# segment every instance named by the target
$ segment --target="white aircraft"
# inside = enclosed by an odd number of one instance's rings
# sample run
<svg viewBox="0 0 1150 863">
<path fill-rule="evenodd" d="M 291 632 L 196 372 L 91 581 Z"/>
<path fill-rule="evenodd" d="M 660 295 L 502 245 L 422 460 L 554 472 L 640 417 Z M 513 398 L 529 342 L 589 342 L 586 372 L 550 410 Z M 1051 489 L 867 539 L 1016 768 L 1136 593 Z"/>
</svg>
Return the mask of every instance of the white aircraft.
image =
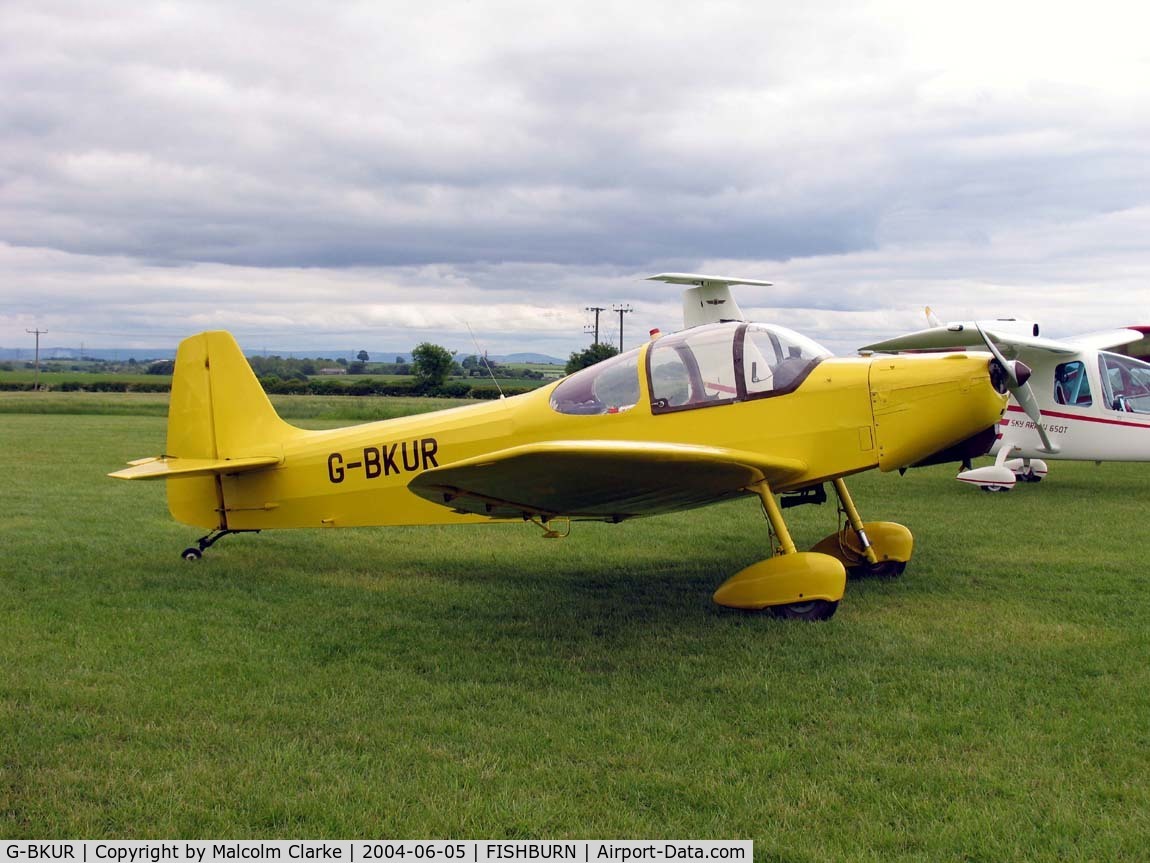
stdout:
<svg viewBox="0 0 1150 863">
<path fill-rule="evenodd" d="M 922 352 L 988 349 L 1007 371 L 1012 398 L 992 446 L 995 464 L 972 469 L 968 459 L 956 479 L 988 491 L 1008 491 L 1018 482 L 1038 482 L 1048 473 L 1046 459 L 1141 462 L 1150 460 L 1150 361 L 1150 326 L 1134 326 L 1057 340 L 1040 337 L 1038 323 L 1004 320 L 942 324 L 927 307 L 930 328 L 862 347 L 860 352 Z"/>
</svg>

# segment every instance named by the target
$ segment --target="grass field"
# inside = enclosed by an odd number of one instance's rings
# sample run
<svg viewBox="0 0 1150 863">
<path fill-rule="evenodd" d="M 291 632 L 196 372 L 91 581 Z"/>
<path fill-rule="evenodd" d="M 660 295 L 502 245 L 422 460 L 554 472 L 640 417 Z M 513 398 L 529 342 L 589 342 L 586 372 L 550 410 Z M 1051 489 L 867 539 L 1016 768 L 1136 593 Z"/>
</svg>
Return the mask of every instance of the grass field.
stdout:
<svg viewBox="0 0 1150 863">
<path fill-rule="evenodd" d="M 291 420 L 328 420 L 346 423 L 365 422 L 439 410 L 477 403 L 470 399 L 438 399 L 407 397 L 363 396 L 290 396 L 270 395 L 270 399 L 282 417 Z M 0 414 L 116 415 L 166 417 L 169 397 L 168 393 L 98 393 L 0 392 Z"/>
<path fill-rule="evenodd" d="M 170 522 L 159 484 L 116 483 L 103 474 L 163 446 L 161 416 L 78 413 L 0 415 L 0 461 L 5 515 L 0 530 L 0 837 L 753 838 L 758 860 L 1100 861 L 1145 859 L 1150 841 L 1150 612 L 1144 557 L 1150 466 L 1054 464 L 1045 484 L 991 497 L 957 486 L 948 467 L 854 478 L 851 486 L 866 518 L 901 520 L 917 535 L 916 557 L 901 579 L 852 582 L 837 616 L 827 624 L 801 624 L 717 609 L 708 596 L 723 578 L 768 552 L 762 518 L 752 500 L 619 526 L 579 524 L 567 541 L 545 541 L 529 526 L 276 532 L 227 538 L 193 565 L 177 555 L 200 532 Z M 834 528 L 833 507 L 788 510 L 796 539 L 809 545 Z M 312 426 L 336 422 L 313 405 Z"/>
</svg>

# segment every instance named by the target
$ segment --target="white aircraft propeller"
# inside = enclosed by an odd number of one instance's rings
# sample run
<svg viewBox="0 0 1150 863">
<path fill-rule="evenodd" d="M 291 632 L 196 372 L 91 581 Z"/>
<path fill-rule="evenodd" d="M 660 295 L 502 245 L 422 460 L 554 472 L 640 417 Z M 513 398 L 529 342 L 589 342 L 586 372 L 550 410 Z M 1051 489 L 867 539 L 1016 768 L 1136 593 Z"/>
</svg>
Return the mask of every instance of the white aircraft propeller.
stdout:
<svg viewBox="0 0 1150 863">
<path fill-rule="evenodd" d="M 975 325 L 984 343 L 1000 365 L 1007 376 L 1007 385 L 1011 394 L 1023 409 L 1034 425 L 1043 445 L 1042 450 L 1052 454 L 1058 452 L 1059 447 L 1051 441 L 1041 421 L 1041 412 L 1036 398 L 1028 381 L 1032 372 L 1029 366 L 1020 361 L 1008 361 L 1001 352 L 990 336 L 985 332 L 980 324 L 976 322 Z"/>
</svg>

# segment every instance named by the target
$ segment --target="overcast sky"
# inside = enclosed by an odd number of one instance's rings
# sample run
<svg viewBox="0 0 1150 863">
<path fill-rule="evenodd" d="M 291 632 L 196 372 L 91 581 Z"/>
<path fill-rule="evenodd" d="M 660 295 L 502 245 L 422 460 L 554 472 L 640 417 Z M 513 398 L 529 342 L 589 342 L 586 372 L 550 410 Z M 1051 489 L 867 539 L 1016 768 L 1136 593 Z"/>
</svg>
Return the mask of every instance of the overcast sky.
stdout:
<svg viewBox="0 0 1150 863">
<path fill-rule="evenodd" d="M 1038 319 L 1054 336 L 1150 320 L 1150 15 L 1134 2 L 710 2 L 706 3 L 366 2 L 131 2 L 8 0 L 0 5 L 0 347 L 32 346 L 25 329 L 46 329 L 45 345 L 166 346 L 202 328 L 230 328 L 247 349 L 405 349 L 425 339 L 470 352 L 469 324 L 492 354 L 531 349 L 563 357 L 586 344 L 584 306 L 630 303 L 624 339 L 632 346 L 653 326 L 672 331 L 681 324 L 679 288 L 641 280 L 660 271 L 695 271 L 771 280 L 776 287 L 736 289 L 745 312 L 802 330 L 841 354 L 874 339 L 924 325 L 921 307 L 930 303 L 944 319 L 1013 315 Z"/>
</svg>

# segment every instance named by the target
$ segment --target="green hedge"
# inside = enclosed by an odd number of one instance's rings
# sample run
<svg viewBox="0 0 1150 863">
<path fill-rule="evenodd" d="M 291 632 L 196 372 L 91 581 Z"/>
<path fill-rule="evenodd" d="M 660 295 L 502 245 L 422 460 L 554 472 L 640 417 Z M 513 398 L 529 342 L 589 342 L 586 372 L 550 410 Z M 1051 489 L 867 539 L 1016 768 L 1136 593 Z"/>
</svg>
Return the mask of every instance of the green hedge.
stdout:
<svg viewBox="0 0 1150 863">
<path fill-rule="evenodd" d="M 283 380 L 273 376 L 259 380 L 266 393 L 280 395 L 394 396 L 419 396 L 441 398 L 490 400 L 499 398 L 500 393 L 495 386 L 476 386 L 464 381 L 451 381 L 439 387 L 427 387 L 414 381 L 396 383 L 370 379 L 359 379 L 345 382 L 328 378 L 320 378 L 304 381 L 295 379 Z M 56 392 L 125 392 L 162 393 L 171 391 L 171 384 L 166 381 L 147 382 L 66 380 L 41 385 L 44 389 Z M 33 391 L 33 382 L 6 382 L 0 382 L 0 391 Z M 508 396 L 521 394 L 534 389 L 529 387 L 505 387 L 503 393 Z"/>
<path fill-rule="evenodd" d="M 429 387 L 413 381 L 394 382 L 372 379 L 361 379 L 346 381 L 329 378 L 318 378 L 307 381 L 286 380 L 271 377 L 260 379 L 265 391 L 272 394 L 285 394 L 359 396 L 417 396 L 460 399 L 469 398 L 489 400 L 499 398 L 499 391 L 493 386 L 476 386 L 464 381 L 451 381 L 439 387 Z M 531 391 L 530 387 L 504 388 L 505 395 L 516 395 Z"/>
<path fill-rule="evenodd" d="M 165 381 L 147 382 L 105 381 L 95 380 L 91 381 L 67 380 L 41 384 L 42 389 L 57 392 L 127 392 L 160 393 L 170 392 L 171 384 Z M 34 382 L 0 382 L 0 391 L 33 391 L 35 387 Z"/>
<path fill-rule="evenodd" d="M 345 382 L 329 378 L 317 378 L 306 381 L 294 380 L 282 380 L 275 377 L 261 378 L 261 383 L 266 392 L 274 394 L 358 396 L 412 396 L 429 394 L 415 384 L 410 382 L 394 383 L 371 379 L 359 379 Z M 466 389 L 461 397 L 466 397 Z"/>
<path fill-rule="evenodd" d="M 494 400 L 500 398 L 500 391 L 494 386 L 473 386 L 469 395 L 471 398 L 484 400 Z M 508 397 L 522 394 L 532 391 L 537 388 L 517 387 L 504 387 L 502 391 L 503 395 Z"/>
</svg>

